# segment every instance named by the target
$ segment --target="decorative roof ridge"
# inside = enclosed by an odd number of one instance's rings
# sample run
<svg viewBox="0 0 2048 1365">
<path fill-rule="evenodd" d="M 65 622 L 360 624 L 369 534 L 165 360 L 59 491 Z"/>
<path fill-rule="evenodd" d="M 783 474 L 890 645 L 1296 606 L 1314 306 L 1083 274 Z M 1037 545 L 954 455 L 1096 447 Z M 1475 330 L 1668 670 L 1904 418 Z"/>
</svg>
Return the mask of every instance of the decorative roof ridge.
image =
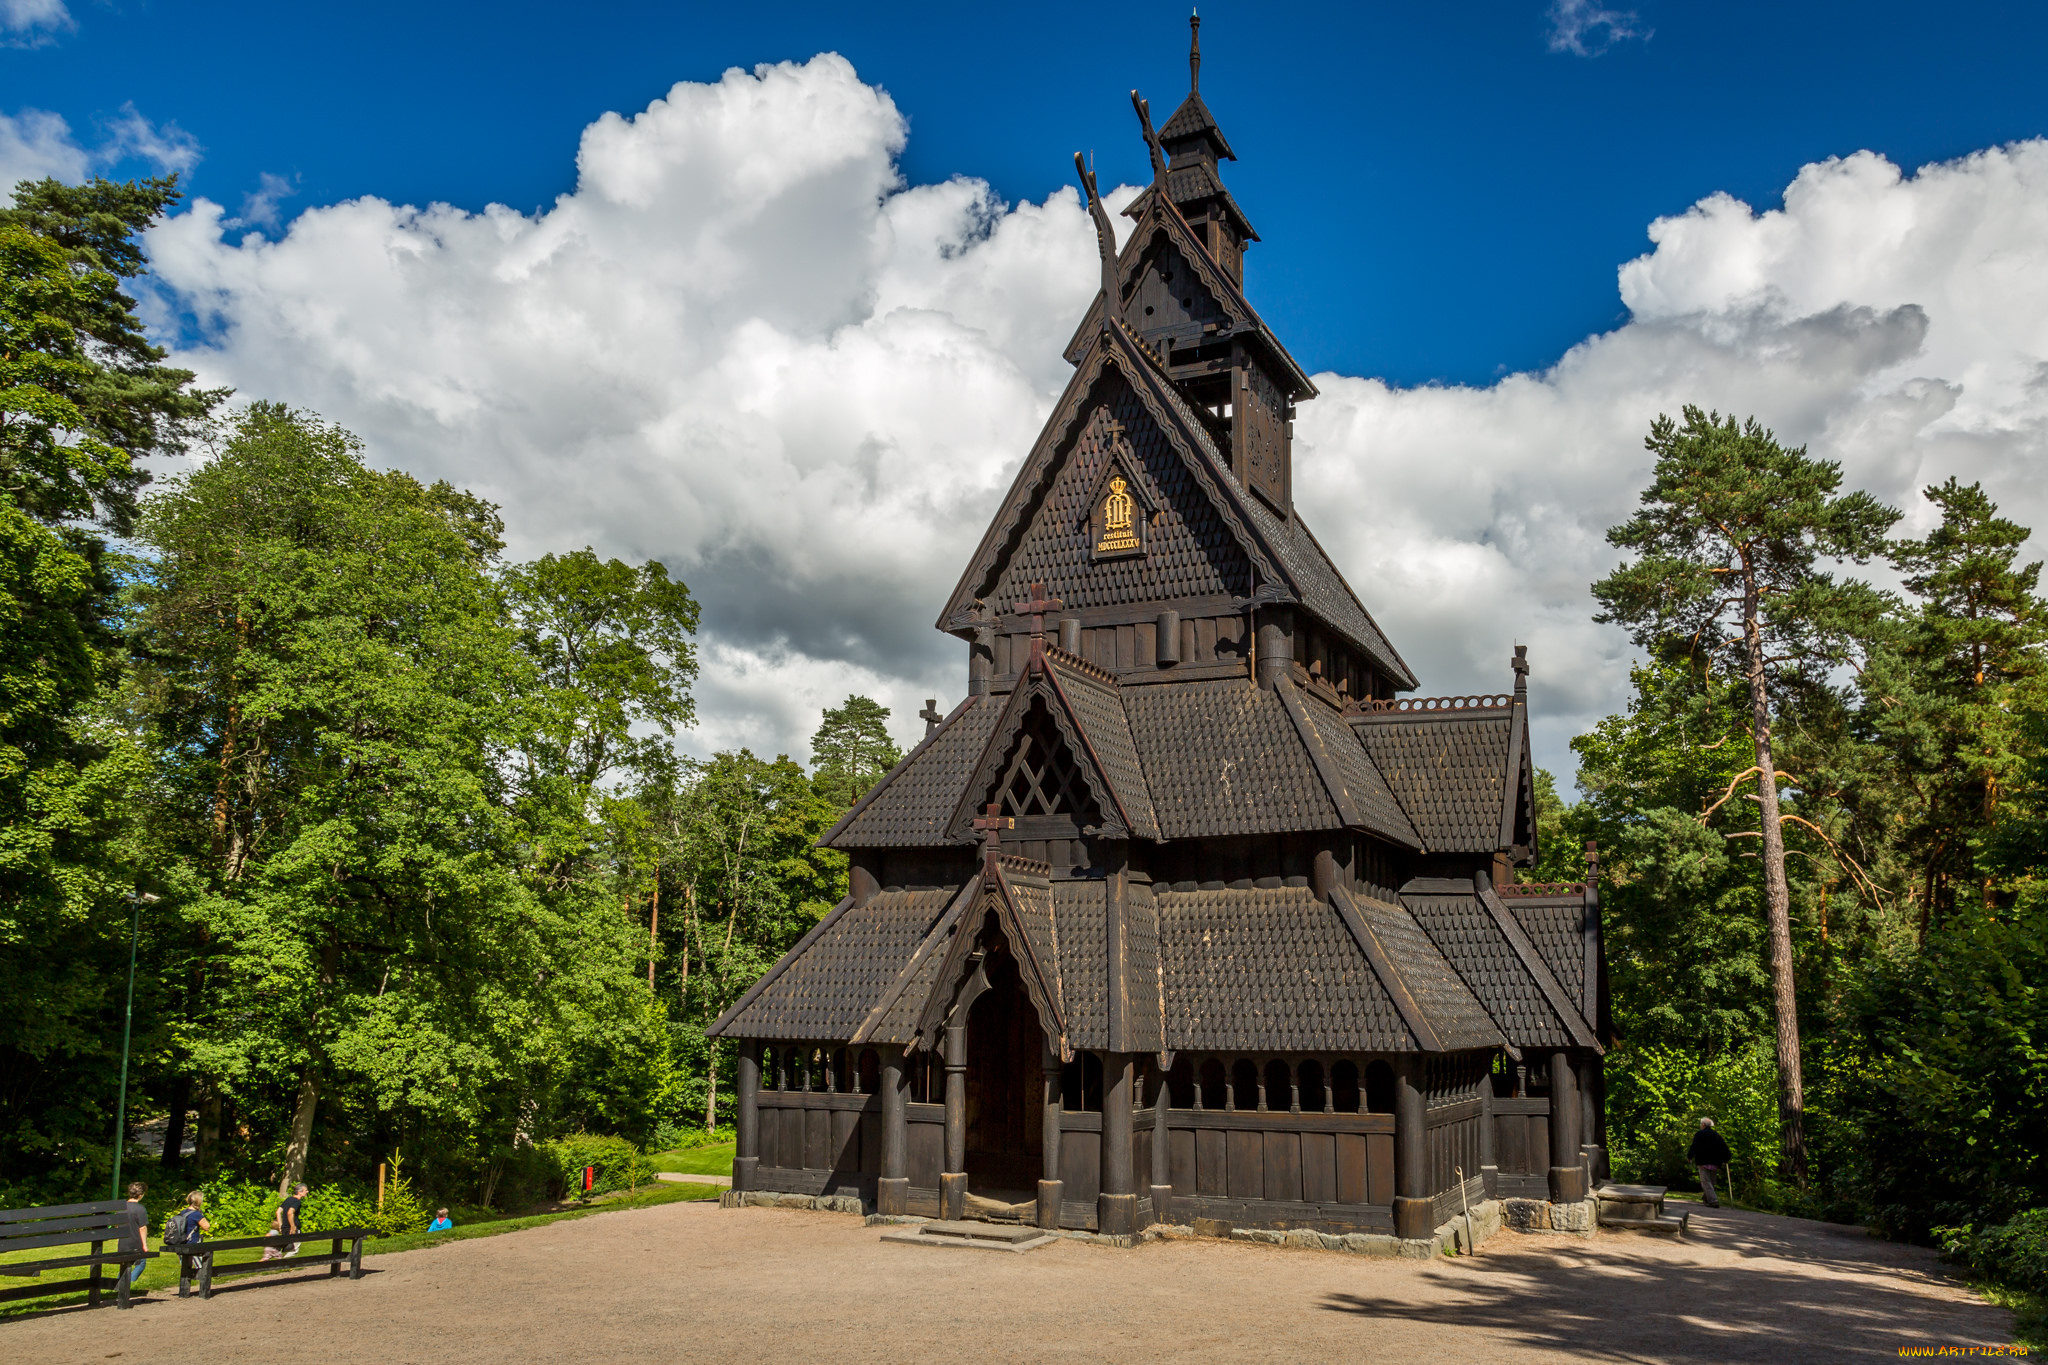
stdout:
<svg viewBox="0 0 2048 1365">
<path fill-rule="evenodd" d="M 1441 718 L 1449 716 L 1475 716 L 1479 713 L 1506 713 L 1516 704 L 1514 696 L 1505 694 L 1482 694 L 1478 695 L 1435 697 L 1407 697 L 1386 699 L 1354 700 L 1343 714 L 1351 722 L 1392 719 Z"/>
<path fill-rule="evenodd" d="M 1106 686 L 1113 691 L 1120 691 L 1120 684 L 1114 674 L 1079 656 L 1068 652 L 1053 644 L 1046 644 L 1043 650 L 1045 659 L 1061 668 Z"/>
<path fill-rule="evenodd" d="M 830 847 L 833 839 L 843 831 L 880 796 L 883 791 L 954 724 L 964 713 L 983 699 L 981 694 L 969 694 L 907 754 L 851 806 L 848 811 L 814 842 L 814 847 Z"/>
<path fill-rule="evenodd" d="M 1010 853 L 997 853 L 997 864 L 1006 871 L 1029 877 L 1044 878 L 1049 886 L 1053 870 L 1050 863 L 1020 854 Z"/>
<path fill-rule="evenodd" d="M 1494 888 L 1496 894 L 1505 899 L 1562 897 L 1583 897 L 1588 883 L 1582 881 L 1555 883 L 1522 883 L 1498 885 Z"/>
</svg>

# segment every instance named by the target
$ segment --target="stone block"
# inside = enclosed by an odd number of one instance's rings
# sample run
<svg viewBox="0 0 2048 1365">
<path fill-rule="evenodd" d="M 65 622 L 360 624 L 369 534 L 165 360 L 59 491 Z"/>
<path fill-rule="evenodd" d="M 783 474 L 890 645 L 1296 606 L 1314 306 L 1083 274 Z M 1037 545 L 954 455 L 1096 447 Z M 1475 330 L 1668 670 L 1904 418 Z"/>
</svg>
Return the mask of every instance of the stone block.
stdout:
<svg viewBox="0 0 2048 1365">
<path fill-rule="evenodd" d="M 1383 1257 L 1394 1257 L 1401 1254 L 1401 1242 L 1386 1234 L 1347 1234 L 1343 1239 L 1346 1250 L 1358 1254 Z"/>
<path fill-rule="evenodd" d="M 1553 1231 L 1591 1236 L 1597 1227 L 1597 1202 L 1589 1199 L 1566 1203 L 1554 1203 L 1550 1205 L 1550 1226 Z"/>
<path fill-rule="evenodd" d="M 1548 1202 L 1516 1198 L 1501 1200 L 1501 1217 L 1505 1226 L 1515 1231 L 1530 1232 L 1548 1231 L 1550 1226 L 1550 1206 Z"/>
<path fill-rule="evenodd" d="M 1435 1239 L 1395 1239 L 1397 1248 L 1396 1256 L 1407 1259 L 1428 1260 L 1436 1258 L 1440 1253 L 1440 1245 Z"/>
<path fill-rule="evenodd" d="M 1323 1244 L 1320 1234 L 1310 1229 L 1290 1229 L 1283 1234 L 1282 1245 L 1305 1249 L 1322 1249 Z"/>
<path fill-rule="evenodd" d="M 1194 1236 L 1228 1239 L 1233 1235 L 1234 1227 L 1231 1221 L 1225 1219 L 1198 1217 L 1191 1223 Z"/>
</svg>

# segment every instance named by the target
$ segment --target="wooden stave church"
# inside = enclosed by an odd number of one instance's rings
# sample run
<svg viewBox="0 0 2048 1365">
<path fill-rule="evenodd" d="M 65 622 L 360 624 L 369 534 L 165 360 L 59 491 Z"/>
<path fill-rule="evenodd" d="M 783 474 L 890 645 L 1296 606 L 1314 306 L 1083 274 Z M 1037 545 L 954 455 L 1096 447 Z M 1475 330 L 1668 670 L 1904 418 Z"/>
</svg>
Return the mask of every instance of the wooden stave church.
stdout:
<svg viewBox="0 0 2048 1365">
<path fill-rule="evenodd" d="M 1120 253 L 1090 171 L 1078 164 L 1101 247 L 1104 285 L 1065 353 L 1077 369 L 936 624 L 967 645 L 969 694 L 819 842 L 850 855 L 850 893 L 707 1031 L 739 1042 L 736 1189 L 855 1195 L 880 1214 L 1004 1217 L 1116 1235 L 1210 1216 L 1250 1226 L 1427 1237 L 1461 1202 L 1495 1196 L 1582 1200 L 1602 1168 L 1602 1051 L 1611 1034 L 1592 847 L 1585 883 L 1516 885 L 1537 854 L 1525 657 L 1515 649 L 1512 692 L 1490 697 L 1400 698 L 1418 682 L 1323 551 L 1291 502 L 1292 414 L 1315 388 L 1242 294 L 1242 252 L 1258 238 L 1218 172 L 1235 155 L 1200 95 L 1197 18 L 1187 99 L 1158 131 L 1133 92 L 1155 173 Z"/>
</svg>

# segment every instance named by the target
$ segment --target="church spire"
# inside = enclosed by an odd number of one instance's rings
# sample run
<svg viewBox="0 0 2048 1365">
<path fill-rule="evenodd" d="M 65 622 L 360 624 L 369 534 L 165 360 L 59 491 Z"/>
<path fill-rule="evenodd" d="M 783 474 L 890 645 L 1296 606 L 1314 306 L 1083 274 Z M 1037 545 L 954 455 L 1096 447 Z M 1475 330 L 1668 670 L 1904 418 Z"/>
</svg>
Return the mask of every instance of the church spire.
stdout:
<svg viewBox="0 0 2048 1365">
<path fill-rule="evenodd" d="M 1185 100 L 1157 132 L 1158 141 L 1169 159 L 1168 194 L 1210 248 L 1212 256 L 1237 279 L 1242 279 L 1241 257 L 1245 246 L 1259 237 L 1220 179 L 1219 165 L 1222 160 L 1237 160 L 1233 150 L 1204 101 L 1199 88 L 1201 61 L 1199 13 L 1191 13 L 1189 58 L 1190 90 Z"/>
</svg>

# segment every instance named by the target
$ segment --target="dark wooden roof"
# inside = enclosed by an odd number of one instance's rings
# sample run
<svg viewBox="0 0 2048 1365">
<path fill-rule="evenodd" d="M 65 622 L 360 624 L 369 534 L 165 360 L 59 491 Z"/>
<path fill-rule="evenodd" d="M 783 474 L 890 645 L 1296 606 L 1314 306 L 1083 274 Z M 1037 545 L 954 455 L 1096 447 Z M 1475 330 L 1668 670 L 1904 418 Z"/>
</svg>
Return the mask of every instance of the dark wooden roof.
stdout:
<svg viewBox="0 0 2048 1365">
<path fill-rule="evenodd" d="M 1052 876 L 1044 865 L 1004 855 L 992 886 L 978 873 L 959 888 L 882 892 L 858 910 L 844 904 L 708 1031 L 714 1036 L 908 1045 L 945 1013 L 984 920 L 995 915 L 1019 960 L 1027 990 L 1066 1050 L 1447 1051 L 1500 1046 L 1504 1039 L 1493 1014 L 1403 901 L 1340 894 L 1337 903 L 1319 900 L 1309 888 L 1181 890 L 1134 881 L 1127 888 L 1124 980 L 1110 981 L 1106 935 L 1106 881 Z M 1111 990 L 1121 993 L 1122 1032 L 1111 1035 Z"/>
<path fill-rule="evenodd" d="M 1503 815 L 1516 792 L 1509 780 L 1526 763 L 1526 737 L 1511 747 L 1516 737 L 1511 697 L 1408 699 L 1349 715 L 1348 720 L 1428 851 L 1490 853 L 1500 849 Z"/>
<path fill-rule="evenodd" d="M 1036 700 L 1041 699 L 1092 792 L 1104 821 L 1100 828 L 1106 837 L 1163 838 L 1114 677 L 1076 657 L 1049 648 L 1031 658 L 1005 703 L 959 793 L 948 829 L 953 841 L 971 841 L 971 821 L 992 798 L 992 789 L 1001 777 L 1001 764 Z"/>
<path fill-rule="evenodd" d="M 845 900 L 707 1031 L 712 1036 L 737 1036 L 797 1040 L 850 1038 L 861 1025 L 881 992 L 895 979 L 944 912 L 954 891 L 941 889 L 884 891 L 859 908 Z M 746 1023 L 739 1033 L 731 1032 L 732 1023 L 744 1017 Z"/>
<path fill-rule="evenodd" d="M 931 847 L 955 842 L 948 833 L 968 772 L 980 757 L 1001 712 L 1001 699 L 972 695 L 955 708 L 926 739 L 919 744 L 817 841 L 823 846 L 838 848 Z"/>
<path fill-rule="evenodd" d="M 1521 1047 L 1598 1046 L 1593 1033 L 1577 1006 L 1525 932 L 1490 891 L 1482 893 L 1470 879 L 1413 879 L 1401 888 L 1400 899 L 1484 1007 L 1505 1036 Z"/>
<path fill-rule="evenodd" d="M 1158 132 L 1161 143 L 1171 149 L 1172 145 L 1206 137 L 1213 142 L 1218 156 L 1232 160 L 1236 158 L 1213 115 L 1197 91 L 1191 91 Z"/>
<path fill-rule="evenodd" d="M 1520 894 L 1517 887 L 1497 888 L 1502 903 L 1519 923 L 1567 994 L 1579 1005 L 1582 1016 L 1594 1024 L 1595 1001 L 1588 987 L 1589 940 L 1597 940 L 1597 930 L 1589 920 L 1587 902 L 1583 891 L 1535 895 Z"/>
</svg>

